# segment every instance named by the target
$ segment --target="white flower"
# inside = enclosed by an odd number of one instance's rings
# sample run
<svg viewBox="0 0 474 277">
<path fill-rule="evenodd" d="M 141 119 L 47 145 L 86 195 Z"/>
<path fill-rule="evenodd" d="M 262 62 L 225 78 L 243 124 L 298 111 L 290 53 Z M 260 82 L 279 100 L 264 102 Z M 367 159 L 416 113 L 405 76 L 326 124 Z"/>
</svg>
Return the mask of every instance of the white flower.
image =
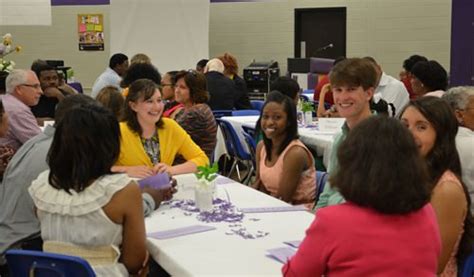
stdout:
<svg viewBox="0 0 474 277">
<path fill-rule="evenodd" d="M 6 72 L 10 73 L 14 68 L 15 64 L 13 61 L 10 61 L 4 60 L 0 58 L 0 72 Z"/>
</svg>

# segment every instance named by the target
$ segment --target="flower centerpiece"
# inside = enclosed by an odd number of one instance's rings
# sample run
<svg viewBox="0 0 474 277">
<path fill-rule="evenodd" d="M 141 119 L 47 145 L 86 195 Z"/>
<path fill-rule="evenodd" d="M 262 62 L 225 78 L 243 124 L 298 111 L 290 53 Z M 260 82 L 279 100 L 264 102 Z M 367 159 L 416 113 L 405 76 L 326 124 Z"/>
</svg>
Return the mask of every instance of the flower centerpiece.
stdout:
<svg viewBox="0 0 474 277">
<path fill-rule="evenodd" d="M 197 206 L 201 212 L 213 210 L 213 203 L 212 205 L 214 190 L 215 192 L 215 182 L 214 182 L 217 177 L 218 168 L 218 164 L 214 163 L 213 165 L 203 166 L 199 166 L 197 171 L 195 175 L 198 181 L 195 188 L 195 202 Z"/>
<path fill-rule="evenodd" d="M 0 44 L 0 91 L 4 91 L 5 89 L 5 80 L 9 73 L 14 69 L 15 64 L 16 63 L 10 60 L 6 60 L 5 57 L 6 56 L 12 53 L 19 52 L 21 51 L 21 46 L 13 46 L 12 34 L 6 33 L 8 34 L 3 35 L 3 39 L 1 43 Z"/>
<path fill-rule="evenodd" d="M 304 121 L 305 125 L 309 125 L 312 124 L 312 114 L 314 111 L 314 103 L 307 101 L 303 101 L 302 104 L 301 109 L 304 114 Z"/>
</svg>

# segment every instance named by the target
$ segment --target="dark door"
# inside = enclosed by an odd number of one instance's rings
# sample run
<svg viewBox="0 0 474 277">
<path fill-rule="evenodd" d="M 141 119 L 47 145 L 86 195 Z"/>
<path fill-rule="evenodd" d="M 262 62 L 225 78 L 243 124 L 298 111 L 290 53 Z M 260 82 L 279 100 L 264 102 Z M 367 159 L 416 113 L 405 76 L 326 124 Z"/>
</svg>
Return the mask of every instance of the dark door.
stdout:
<svg viewBox="0 0 474 277">
<path fill-rule="evenodd" d="M 295 57 L 307 57 L 335 58 L 346 55 L 346 7 L 338 7 L 336 8 L 321 8 L 299 9 L 295 9 Z M 301 42 L 305 43 L 305 53 L 301 53 Z"/>
</svg>

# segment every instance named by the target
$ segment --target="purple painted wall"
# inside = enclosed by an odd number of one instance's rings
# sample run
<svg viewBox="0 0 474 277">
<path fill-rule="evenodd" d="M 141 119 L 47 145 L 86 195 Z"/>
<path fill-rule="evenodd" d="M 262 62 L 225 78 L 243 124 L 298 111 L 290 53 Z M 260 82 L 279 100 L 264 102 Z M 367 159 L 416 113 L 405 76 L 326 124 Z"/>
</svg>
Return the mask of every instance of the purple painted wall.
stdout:
<svg viewBox="0 0 474 277">
<path fill-rule="evenodd" d="M 451 53 L 450 76 L 450 86 L 467 85 L 474 85 L 474 0 L 452 0 L 452 18 L 451 41 Z"/>
<path fill-rule="evenodd" d="M 51 4 L 52 6 L 71 5 L 108 5 L 110 4 L 110 0 L 51 0 Z"/>
</svg>

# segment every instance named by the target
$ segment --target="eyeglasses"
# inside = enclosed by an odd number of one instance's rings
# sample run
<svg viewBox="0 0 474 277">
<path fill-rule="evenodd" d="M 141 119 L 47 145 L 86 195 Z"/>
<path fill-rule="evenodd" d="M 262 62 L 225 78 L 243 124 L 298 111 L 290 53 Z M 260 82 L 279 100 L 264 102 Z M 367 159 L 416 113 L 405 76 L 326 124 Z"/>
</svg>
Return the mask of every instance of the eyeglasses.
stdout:
<svg viewBox="0 0 474 277">
<path fill-rule="evenodd" d="M 30 87 L 36 89 L 41 89 L 41 85 L 39 84 L 22 84 L 19 86 L 23 86 Z"/>
</svg>

